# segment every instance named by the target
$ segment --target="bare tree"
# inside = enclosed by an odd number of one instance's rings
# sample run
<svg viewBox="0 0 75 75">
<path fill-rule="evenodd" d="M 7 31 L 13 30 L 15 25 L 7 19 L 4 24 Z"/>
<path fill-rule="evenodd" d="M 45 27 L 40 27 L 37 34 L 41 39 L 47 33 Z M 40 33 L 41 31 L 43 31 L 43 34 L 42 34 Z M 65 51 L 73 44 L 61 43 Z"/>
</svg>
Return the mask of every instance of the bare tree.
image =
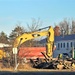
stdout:
<svg viewBox="0 0 75 75">
<path fill-rule="evenodd" d="M 39 17 L 37 21 L 34 17 L 32 20 L 32 23 L 30 25 L 27 23 L 28 30 L 31 32 L 39 29 L 42 25 L 42 22 Z"/>
<path fill-rule="evenodd" d="M 75 34 L 75 21 L 73 19 L 72 21 L 72 25 L 71 34 Z"/>
<path fill-rule="evenodd" d="M 67 35 L 69 34 L 69 32 L 70 22 L 65 19 L 63 20 L 65 21 L 60 22 L 59 25 L 61 31 L 61 35 L 64 35 L 62 34 Z"/>
<path fill-rule="evenodd" d="M 31 32 L 38 30 L 42 25 L 42 22 L 39 17 L 37 21 L 34 17 L 32 20 L 32 23 L 30 25 L 27 23 L 28 30 Z M 30 40 L 27 42 L 25 43 L 28 43 L 29 46 L 33 46 L 39 41 L 35 41 L 33 38 L 32 40 Z M 27 47 L 27 44 L 26 45 Z"/>
</svg>

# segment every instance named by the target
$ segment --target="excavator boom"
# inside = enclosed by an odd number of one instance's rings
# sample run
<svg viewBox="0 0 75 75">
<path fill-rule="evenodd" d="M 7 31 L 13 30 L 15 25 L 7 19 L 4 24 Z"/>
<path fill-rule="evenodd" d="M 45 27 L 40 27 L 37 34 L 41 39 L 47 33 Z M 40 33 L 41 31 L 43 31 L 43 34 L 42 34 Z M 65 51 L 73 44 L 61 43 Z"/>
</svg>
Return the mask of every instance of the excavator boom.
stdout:
<svg viewBox="0 0 75 75">
<path fill-rule="evenodd" d="M 16 38 L 15 42 L 14 43 L 14 47 L 16 47 L 16 48 L 23 43 L 29 40 L 37 38 L 42 36 L 46 36 L 47 35 L 47 31 L 43 31 L 41 32 L 37 32 L 25 33 L 22 35 Z"/>
</svg>

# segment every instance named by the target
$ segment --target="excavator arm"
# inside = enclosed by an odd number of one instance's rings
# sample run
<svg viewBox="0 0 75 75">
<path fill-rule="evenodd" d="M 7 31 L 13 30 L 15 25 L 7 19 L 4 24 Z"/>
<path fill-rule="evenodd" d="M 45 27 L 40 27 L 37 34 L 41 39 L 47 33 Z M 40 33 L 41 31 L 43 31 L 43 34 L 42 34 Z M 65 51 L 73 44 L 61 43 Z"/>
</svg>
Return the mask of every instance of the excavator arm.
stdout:
<svg viewBox="0 0 75 75">
<path fill-rule="evenodd" d="M 25 42 L 29 40 L 37 38 L 43 36 L 47 36 L 47 44 L 46 49 L 47 47 L 46 51 L 46 55 L 49 57 L 51 57 L 53 53 L 52 54 L 53 50 L 52 52 L 53 48 L 54 38 L 54 31 L 52 27 L 50 26 L 48 30 L 42 31 L 38 31 L 27 33 L 25 33 L 15 39 L 14 44 L 13 48 L 14 46 L 14 48 L 18 48 L 18 46 L 19 46 Z"/>
</svg>

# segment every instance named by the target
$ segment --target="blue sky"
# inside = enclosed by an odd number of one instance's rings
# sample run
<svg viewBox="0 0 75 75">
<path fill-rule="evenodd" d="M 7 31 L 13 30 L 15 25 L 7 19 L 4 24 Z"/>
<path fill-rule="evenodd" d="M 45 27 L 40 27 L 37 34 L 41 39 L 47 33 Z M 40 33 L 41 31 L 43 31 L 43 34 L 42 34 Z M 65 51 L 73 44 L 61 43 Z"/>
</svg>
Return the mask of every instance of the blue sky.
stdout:
<svg viewBox="0 0 75 75">
<path fill-rule="evenodd" d="M 57 24 L 65 18 L 72 19 L 72 18 L 75 19 L 75 0 L 0 0 L 0 32 L 3 31 L 4 31 L 8 36 L 15 27 L 18 22 L 21 22 L 21 26 L 27 27 L 25 26 L 27 26 L 26 22 L 27 23 L 31 24 L 32 18 L 35 18 L 37 20 L 39 17 L 42 22 L 42 27 L 45 27 L 50 25 L 54 26 L 54 23 L 58 23 Z"/>
</svg>

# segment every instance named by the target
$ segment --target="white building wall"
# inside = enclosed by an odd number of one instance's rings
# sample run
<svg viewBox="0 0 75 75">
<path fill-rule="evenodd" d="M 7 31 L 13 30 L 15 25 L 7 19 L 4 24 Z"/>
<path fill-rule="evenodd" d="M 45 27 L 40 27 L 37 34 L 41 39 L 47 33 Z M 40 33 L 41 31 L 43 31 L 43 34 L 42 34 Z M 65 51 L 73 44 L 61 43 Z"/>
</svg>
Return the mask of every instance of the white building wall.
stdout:
<svg viewBox="0 0 75 75">
<path fill-rule="evenodd" d="M 71 57 L 71 51 L 73 48 L 74 47 L 75 49 L 75 40 L 70 40 L 66 41 L 61 41 L 55 42 L 56 48 L 56 49 L 53 54 L 53 57 L 57 57 L 59 53 L 60 54 L 63 53 L 68 53 Z M 64 48 L 63 43 L 65 43 L 65 47 Z M 58 44 L 59 42 L 59 46 L 58 48 Z M 61 44 L 62 42 L 62 46 L 61 48 Z M 68 46 L 67 48 L 67 44 L 68 42 Z M 71 43 L 72 43 L 72 44 L 71 45 Z"/>
</svg>

